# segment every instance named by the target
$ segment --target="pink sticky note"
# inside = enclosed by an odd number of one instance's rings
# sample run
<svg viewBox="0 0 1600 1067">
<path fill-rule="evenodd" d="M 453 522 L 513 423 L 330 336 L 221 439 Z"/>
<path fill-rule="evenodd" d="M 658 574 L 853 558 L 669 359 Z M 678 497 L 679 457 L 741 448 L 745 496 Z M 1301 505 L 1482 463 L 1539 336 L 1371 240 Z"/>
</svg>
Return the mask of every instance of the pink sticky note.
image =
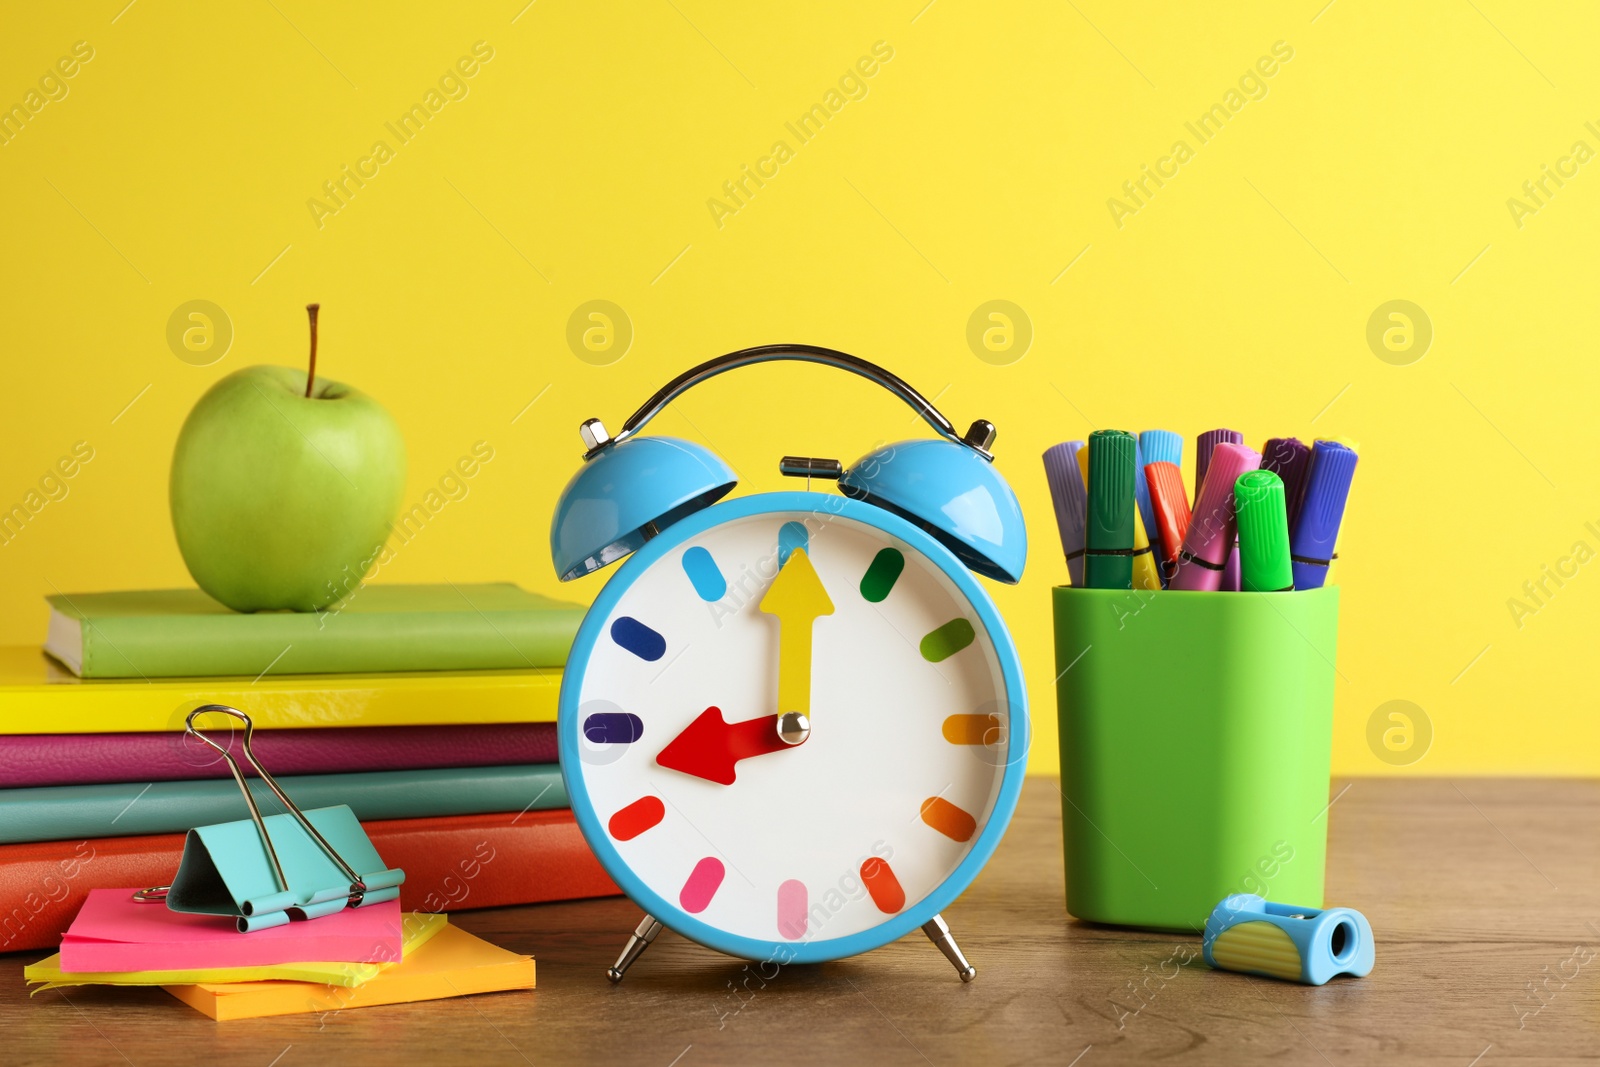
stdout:
<svg viewBox="0 0 1600 1067">
<path fill-rule="evenodd" d="M 112 972 L 258 966 L 294 962 L 379 962 L 400 960 L 403 934 L 401 904 L 396 900 L 341 911 L 332 915 L 249 933 L 238 933 L 233 918 L 176 913 L 159 903 L 135 903 L 130 889 L 93 889 L 62 939 L 61 967 L 64 972 Z"/>
</svg>

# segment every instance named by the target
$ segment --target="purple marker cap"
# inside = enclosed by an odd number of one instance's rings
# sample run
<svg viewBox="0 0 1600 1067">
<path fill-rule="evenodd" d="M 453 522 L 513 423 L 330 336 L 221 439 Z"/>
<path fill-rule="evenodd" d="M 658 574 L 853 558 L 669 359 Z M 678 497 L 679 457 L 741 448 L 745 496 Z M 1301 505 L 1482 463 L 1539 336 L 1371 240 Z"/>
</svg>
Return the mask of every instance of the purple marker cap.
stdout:
<svg viewBox="0 0 1600 1067">
<path fill-rule="evenodd" d="M 1217 429 L 1202 433 L 1197 437 L 1194 497 L 1198 501 L 1200 493 L 1215 446 L 1222 443 L 1243 444 L 1243 434 L 1237 431 L 1226 429 Z"/>
<path fill-rule="evenodd" d="M 1293 530 L 1301 506 L 1307 475 L 1310 469 L 1312 449 L 1301 440 L 1292 437 L 1268 439 L 1263 450 L 1261 468 L 1278 474 L 1283 482 L 1289 528 Z"/>
<path fill-rule="evenodd" d="M 1217 591 L 1221 589 L 1227 559 L 1233 551 L 1236 537 L 1236 518 L 1234 498 L 1234 484 L 1241 475 L 1260 466 L 1261 455 L 1241 444 L 1224 441 L 1215 444 L 1179 557 L 1177 570 L 1169 588 L 1174 590 Z"/>
<path fill-rule="evenodd" d="M 1087 496 L 1076 454 L 1085 444 L 1081 441 L 1069 441 L 1050 448 L 1042 455 L 1071 584 L 1081 589 L 1083 582 Z"/>
</svg>

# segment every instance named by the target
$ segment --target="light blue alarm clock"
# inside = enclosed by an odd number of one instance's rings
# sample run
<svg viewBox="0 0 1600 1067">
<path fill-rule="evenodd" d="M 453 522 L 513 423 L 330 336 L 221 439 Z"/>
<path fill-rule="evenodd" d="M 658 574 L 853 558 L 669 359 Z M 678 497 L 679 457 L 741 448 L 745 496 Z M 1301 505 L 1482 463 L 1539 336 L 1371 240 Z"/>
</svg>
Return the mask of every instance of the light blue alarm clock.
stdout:
<svg viewBox="0 0 1600 1067">
<path fill-rule="evenodd" d="M 575 579 L 629 556 L 597 596 L 578 632 L 563 675 L 558 724 L 562 773 L 579 826 L 607 873 L 646 914 L 608 974 L 616 982 L 663 928 L 742 959 L 782 963 L 832 960 L 873 949 L 921 927 L 967 981 L 975 974 L 938 914 L 967 887 L 997 846 L 1016 807 L 1030 741 L 1026 699 L 1016 646 L 975 574 L 1014 584 L 1023 574 L 1027 536 L 1016 496 L 992 465 L 994 427 L 981 419 L 963 437 L 931 403 L 890 372 L 842 352 L 802 345 L 775 345 L 735 352 L 693 368 L 664 387 L 610 436 L 597 419 L 584 422 L 585 462 L 563 490 L 550 531 L 555 568 L 563 580 Z M 847 470 L 834 460 L 784 457 L 779 469 L 800 478 L 836 481 L 843 495 L 811 491 L 756 494 L 722 501 L 736 483 L 734 472 L 705 446 L 639 431 L 680 393 L 719 373 L 771 360 L 805 360 L 862 375 L 897 394 L 940 434 L 877 448 Z"/>
</svg>

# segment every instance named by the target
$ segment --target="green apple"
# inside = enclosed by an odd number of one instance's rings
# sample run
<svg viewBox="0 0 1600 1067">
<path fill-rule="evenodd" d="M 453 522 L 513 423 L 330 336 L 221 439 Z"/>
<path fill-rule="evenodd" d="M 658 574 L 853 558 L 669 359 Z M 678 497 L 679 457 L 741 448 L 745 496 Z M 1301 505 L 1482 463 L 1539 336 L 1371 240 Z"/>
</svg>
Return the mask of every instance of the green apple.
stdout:
<svg viewBox="0 0 1600 1067">
<path fill-rule="evenodd" d="M 316 310 L 312 314 L 312 355 L 310 372 L 281 366 L 248 366 L 221 379 L 201 397 L 185 421 L 175 446 L 170 479 L 170 508 L 181 556 L 198 586 L 221 603 L 242 612 L 272 609 L 320 610 L 342 598 L 360 581 L 388 538 L 403 492 L 406 469 L 404 442 L 397 423 L 375 399 L 342 383 L 315 379 Z"/>
</svg>

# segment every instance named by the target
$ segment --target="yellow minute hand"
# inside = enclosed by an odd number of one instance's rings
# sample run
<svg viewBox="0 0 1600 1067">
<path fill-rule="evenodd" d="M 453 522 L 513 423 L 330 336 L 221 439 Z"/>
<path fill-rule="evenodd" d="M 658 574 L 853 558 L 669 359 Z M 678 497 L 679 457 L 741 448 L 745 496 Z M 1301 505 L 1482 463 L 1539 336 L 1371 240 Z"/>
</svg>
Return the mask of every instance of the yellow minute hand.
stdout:
<svg viewBox="0 0 1600 1067">
<path fill-rule="evenodd" d="M 778 683 L 778 715 L 797 713 L 808 717 L 812 674 L 813 623 L 816 617 L 833 614 L 834 607 L 804 548 L 794 548 L 758 606 L 761 612 L 778 616 L 780 624 Z"/>
</svg>

